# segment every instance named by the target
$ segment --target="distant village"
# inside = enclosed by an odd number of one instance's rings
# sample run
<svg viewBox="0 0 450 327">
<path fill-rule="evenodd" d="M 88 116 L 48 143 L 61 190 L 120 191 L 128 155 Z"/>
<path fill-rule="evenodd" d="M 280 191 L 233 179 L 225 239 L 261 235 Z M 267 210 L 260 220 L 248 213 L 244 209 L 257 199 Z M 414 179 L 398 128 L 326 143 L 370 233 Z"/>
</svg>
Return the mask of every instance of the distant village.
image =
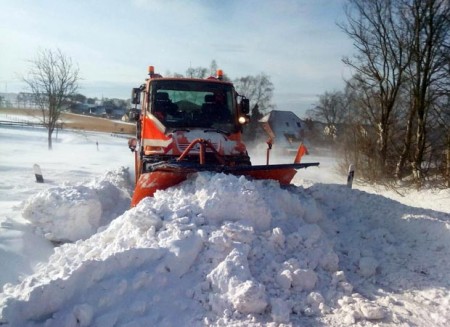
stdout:
<svg viewBox="0 0 450 327">
<path fill-rule="evenodd" d="M 106 118 L 113 119 L 118 119 L 125 120 L 124 117 L 125 115 L 126 117 L 127 107 L 122 105 L 123 100 L 115 99 L 109 99 L 106 101 L 100 100 L 96 100 L 95 103 L 90 104 L 88 103 L 75 103 L 70 105 L 68 109 L 72 113 L 88 115 Z"/>
<path fill-rule="evenodd" d="M 125 116 L 128 109 L 129 100 L 102 98 L 104 99 L 90 98 L 86 97 L 80 94 L 77 94 L 68 102 L 65 110 L 72 113 L 79 114 L 88 115 L 105 118 L 121 120 Z M 0 93 L 0 108 L 13 108 L 38 109 L 31 93 L 19 92 L 21 93 Z"/>
</svg>

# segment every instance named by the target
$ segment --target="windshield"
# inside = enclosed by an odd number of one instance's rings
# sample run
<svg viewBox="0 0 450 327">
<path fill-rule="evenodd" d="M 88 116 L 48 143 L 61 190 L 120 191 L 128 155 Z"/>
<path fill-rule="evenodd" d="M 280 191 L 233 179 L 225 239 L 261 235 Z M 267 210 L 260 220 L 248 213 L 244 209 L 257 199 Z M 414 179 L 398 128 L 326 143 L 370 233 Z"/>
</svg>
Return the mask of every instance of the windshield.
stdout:
<svg viewBox="0 0 450 327">
<path fill-rule="evenodd" d="M 151 99 L 151 111 L 165 126 L 170 127 L 191 128 L 196 127 L 222 129 L 230 131 L 234 126 L 234 105 L 233 90 L 231 85 L 211 82 L 205 82 L 185 80 L 156 80 L 152 82 Z"/>
</svg>

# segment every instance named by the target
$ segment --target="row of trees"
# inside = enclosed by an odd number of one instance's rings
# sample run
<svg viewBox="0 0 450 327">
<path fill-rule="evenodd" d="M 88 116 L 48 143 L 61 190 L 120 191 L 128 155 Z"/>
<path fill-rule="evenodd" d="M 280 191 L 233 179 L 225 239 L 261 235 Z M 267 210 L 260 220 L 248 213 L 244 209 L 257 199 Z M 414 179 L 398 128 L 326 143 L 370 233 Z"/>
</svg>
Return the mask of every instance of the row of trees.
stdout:
<svg viewBox="0 0 450 327">
<path fill-rule="evenodd" d="M 339 26 L 352 39 L 355 46 L 355 56 L 342 60 L 355 72 L 343 91 L 327 92 L 320 97 L 318 105 L 309 113 L 312 117 L 334 126 L 340 126 L 339 139 L 348 160 L 356 163 L 365 177 L 377 181 L 394 178 L 401 179 L 405 176 L 412 176 L 415 183 L 420 186 L 426 178 L 433 175 L 450 186 L 450 3 L 446 0 L 348 0 L 346 8 L 347 22 Z"/>
</svg>

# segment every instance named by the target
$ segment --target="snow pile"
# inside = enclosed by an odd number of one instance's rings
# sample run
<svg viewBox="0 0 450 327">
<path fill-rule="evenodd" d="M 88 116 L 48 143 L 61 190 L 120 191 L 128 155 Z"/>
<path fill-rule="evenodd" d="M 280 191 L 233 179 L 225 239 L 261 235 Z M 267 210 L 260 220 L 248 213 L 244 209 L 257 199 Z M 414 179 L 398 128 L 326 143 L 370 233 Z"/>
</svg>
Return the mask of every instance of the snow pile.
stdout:
<svg viewBox="0 0 450 327">
<path fill-rule="evenodd" d="M 287 190 L 281 190 L 276 183 L 267 181 L 250 182 L 244 178 L 222 175 L 201 174 L 180 187 L 156 193 L 155 198 L 148 198 L 112 222 L 108 228 L 86 240 L 57 247 L 48 264 L 18 286 L 5 285 L 2 297 L 2 319 L 12 325 L 22 325 L 32 321 L 49 326 L 108 326 L 133 322 L 136 326 L 149 325 L 179 325 L 228 324 L 241 321 L 248 323 L 262 321 L 290 322 L 290 313 L 311 316 L 327 313 L 325 300 L 320 290 L 326 288 L 337 272 L 339 259 L 316 222 L 323 216 L 310 199 Z M 335 289 L 343 289 L 336 284 Z"/>
<path fill-rule="evenodd" d="M 269 181 L 249 181 L 242 177 L 203 173 L 172 189 L 157 192 L 154 198 L 148 198 L 113 221 L 102 231 L 87 239 L 56 248 L 48 263 L 17 286 L 7 284 L 0 295 L 1 321 L 8 326 L 171 326 L 178 325 L 201 326 L 264 326 L 272 324 L 299 325 L 323 324 L 337 326 L 355 324 L 430 324 L 444 327 L 450 319 L 449 306 L 450 235 L 448 214 L 406 207 L 391 200 L 335 185 L 317 185 L 308 189 L 298 187 L 280 188 L 277 183 Z"/>
<path fill-rule="evenodd" d="M 64 242 L 85 239 L 96 233 L 98 228 L 105 225 L 122 213 L 129 207 L 130 199 L 130 177 L 127 169 L 123 167 L 115 171 L 108 171 L 101 178 L 88 183 L 55 187 L 43 190 L 28 199 L 24 204 L 22 215 L 34 225 L 38 234 L 42 234 L 49 240 L 55 242 Z"/>
<path fill-rule="evenodd" d="M 92 182 L 48 188 L 31 197 L 23 208 L 23 213 L 41 233 L 53 240 L 77 240 L 56 248 L 48 263 L 40 265 L 34 274 L 25 278 L 19 285 L 5 284 L 0 295 L 0 322 L 7 326 L 234 326 L 355 325 L 359 326 L 420 325 L 447 326 L 450 319 L 450 278 L 450 218 L 448 213 L 406 206 L 381 196 L 349 189 L 341 185 L 315 184 L 308 188 L 292 186 L 283 189 L 273 181 L 250 181 L 242 177 L 202 173 L 169 190 L 156 192 L 155 197 L 145 199 L 135 208 L 129 210 L 129 177 L 126 168 L 110 171 Z"/>
</svg>

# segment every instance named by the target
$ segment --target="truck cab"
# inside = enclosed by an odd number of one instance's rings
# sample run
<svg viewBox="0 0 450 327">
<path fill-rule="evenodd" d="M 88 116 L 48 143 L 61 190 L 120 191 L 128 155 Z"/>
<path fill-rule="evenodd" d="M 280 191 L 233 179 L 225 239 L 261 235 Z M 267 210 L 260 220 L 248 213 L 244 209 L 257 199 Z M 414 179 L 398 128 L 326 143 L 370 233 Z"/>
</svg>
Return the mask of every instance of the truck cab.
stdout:
<svg viewBox="0 0 450 327">
<path fill-rule="evenodd" d="M 204 164 L 241 165 L 251 165 L 245 145 L 241 140 L 242 126 L 248 122 L 249 103 L 247 99 L 236 92 L 232 83 L 223 80 L 223 74 L 219 71 L 217 77 L 210 77 L 206 79 L 180 78 L 166 78 L 154 73 L 154 68 L 150 65 L 149 72 L 149 77 L 141 87 L 132 89 L 132 104 L 141 104 L 141 109 L 137 118 L 138 124 L 136 142 L 137 158 L 139 174 L 151 171 L 153 163 L 179 158 L 184 153 L 182 160 L 189 162 L 199 162 L 201 144 L 196 144 L 189 149 L 189 153 L 184 152 L 194 140 L 206 140 L 209 145 L 204 150 Z"/>
</svg>

